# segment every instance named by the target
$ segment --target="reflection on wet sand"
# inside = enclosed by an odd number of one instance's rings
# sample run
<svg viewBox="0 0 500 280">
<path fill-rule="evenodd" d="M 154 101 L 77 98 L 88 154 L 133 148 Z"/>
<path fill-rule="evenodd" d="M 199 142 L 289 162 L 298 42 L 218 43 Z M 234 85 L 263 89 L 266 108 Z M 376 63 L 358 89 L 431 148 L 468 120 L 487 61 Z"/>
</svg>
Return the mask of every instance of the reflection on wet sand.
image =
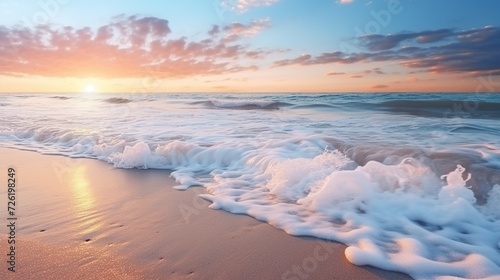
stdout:
<svg viewBox="0 0 500 280">
<path fill-rule="evenodd" d="M 74 208 L 76 219 L 79 223 L 82 229 L 81 234 L 88 234 L 97 231 L 101 227 L 102 223 L 100 218 L 95 210 L 95 199 L 91 189 L 90 184 L 87 178 L 87 170 L 85 166 L 81 165 L 71 169 L 68 173 L 69 178 L 73 195 Z"/>
</svg>

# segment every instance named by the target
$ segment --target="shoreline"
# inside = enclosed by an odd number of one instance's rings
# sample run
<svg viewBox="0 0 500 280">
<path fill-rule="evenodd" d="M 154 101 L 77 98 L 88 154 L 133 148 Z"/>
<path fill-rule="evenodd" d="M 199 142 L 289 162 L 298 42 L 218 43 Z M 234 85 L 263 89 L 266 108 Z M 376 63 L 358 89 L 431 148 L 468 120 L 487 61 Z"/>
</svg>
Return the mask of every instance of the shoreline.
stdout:
<svg viewBox="0 0 500 280">
<path fill-rule="evenodd" d="M 209 203 L 197 196 L 205 190 L 196 186 L 183 192 L 173 189 L 176 184 L 167 170 L 114 169 L 112 165 L 94 159 L 70 158 L 0 147 L 1 180 L 6 180 L 7 168 L 15 167 L 17 179 L 17 240 L 19 244 L 16 274 L 7 271 L 6 262 L 2 261 L 0 276 L 6 275 L 8 279 L 20 279 L 24 277 L 46 276 L 85 279 L 91 277 L 113 277 L 120 279 L 246 279 L 410 279 L 407 275 L 366 266 L 359 267 L 349 263 L 344 255 L 345 245 L 315 238 L 291 236 L 283 231 L 248 216 L 238 215 L 208 208 Z M 1 255 L 6 255 L 7 229 L 5 225 L 0 232 Z M 2 205 L 6 205 L 7 190 L 3 187 L 0 192 Z"/>
</svg>

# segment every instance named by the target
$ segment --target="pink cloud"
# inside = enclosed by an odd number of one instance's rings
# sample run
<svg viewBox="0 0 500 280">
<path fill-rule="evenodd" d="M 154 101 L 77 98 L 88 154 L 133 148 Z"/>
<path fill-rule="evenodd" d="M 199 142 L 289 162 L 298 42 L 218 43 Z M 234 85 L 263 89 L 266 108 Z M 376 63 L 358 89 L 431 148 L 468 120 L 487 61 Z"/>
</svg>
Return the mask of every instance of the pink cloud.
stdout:
<svg viewBox="0 0 500 280">
<path fill-rule="evenodd" d="M 376 85 L 371 86 L 372 89 L 381 89 L 390 87 L 388 85 L 378 84 Z"/>
<path fill-rule="evenodd" d="M 268 21 L 255 21 L 248 24 L 234 24 L 222 29 L 238 36 L 229 42 L 217 35 L 221 29 L 215 26 L 209 31 L 213 36 L 197 41 L 190 41 L 186 38 L 169 38 L 171 31 L 167 20 L 152 17 L 122 16 L 114 17 L 110 23 L 94 30 L 88 27 L 78 29 L 71 27 L 38 26 L 31 28 L 16 26 L 9 28 L 0 25 L 0 75 L 35 75 L 51 77 L 89 77 L 118 78 L 141 77 L 154 72 L 155 76 L 163 78 L 183 77 L 197 75 L 212 75 L 257 70 L 256 65 L 239 63 L 239 58 L 256 59 L 268 55 L 270 51 L 250 48 L 237 42 L 242 36 L 253 36 L 268 24 Z"/>
</svg>

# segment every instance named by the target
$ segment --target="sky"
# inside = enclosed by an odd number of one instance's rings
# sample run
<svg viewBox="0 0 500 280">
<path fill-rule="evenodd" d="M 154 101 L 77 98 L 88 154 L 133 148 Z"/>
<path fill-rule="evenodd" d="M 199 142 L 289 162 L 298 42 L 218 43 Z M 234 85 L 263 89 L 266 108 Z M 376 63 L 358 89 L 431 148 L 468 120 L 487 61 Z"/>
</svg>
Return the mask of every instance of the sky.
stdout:
<svg viewBox="0 0 500 280">
<path fill-rule="evenodd" d="M 0 0 L 0 92 L 202 92 L 500 92 L 500 2 L 493 0 L 278 0 L 175 0 L 165 1 L 143 0 L 139 1 L 109 0 L 42 0 L 36 1 Z"/>
</svg>

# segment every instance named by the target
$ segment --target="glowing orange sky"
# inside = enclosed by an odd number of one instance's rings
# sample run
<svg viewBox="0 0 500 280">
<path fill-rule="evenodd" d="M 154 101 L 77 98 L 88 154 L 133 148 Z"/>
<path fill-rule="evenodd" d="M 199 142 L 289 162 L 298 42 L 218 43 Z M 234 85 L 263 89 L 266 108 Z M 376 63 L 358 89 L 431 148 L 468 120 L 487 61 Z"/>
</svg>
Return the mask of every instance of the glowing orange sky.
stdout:
<svg viewBox="0 0 500 280">
<path fill-rule="evenodd" d="M 386 3 L 363 4 L 358 1 L 329 2 L 321 0 L 314 6 L 277 0 L 260 1 L 234 0 L 234 7 L 222 8 L 203 1 L 199 9 L 194 12 L 188 4 L 177 1 L 169 3 L 170 9 L 160 10 L 157 2 L 147 0 L 141 5 L 111 1 L 96 11 L 89 5 L 54 2 L 48 6 L 23 3 L 8 0 L 0 21 L 0 92 L 81 92 L 92 85 L 97 92 L 339 92 L 448 91 L 489 92 L 498 89 L 500 36 L 500 28 L 490 24 L 498 23 L 498 18 L 488 19 L 488 7 L 483 7 L 485 16 L 471 19 L 469 24 L 458 29 L 447 21 L 435 20 L 416 24 L 406 19 L 410 10 L 416 13 L 432 3 L 425 1 L 417 3 L 392 0 Z M 453 18 L 466 17 L 467 8 L 450 10 L 446 16 Z M 296 23 L 289 21 L 284 15 L 298 15 Z M 16 16 L 24 18 L 21 23 L 15 20 Z"/>
</svg>

